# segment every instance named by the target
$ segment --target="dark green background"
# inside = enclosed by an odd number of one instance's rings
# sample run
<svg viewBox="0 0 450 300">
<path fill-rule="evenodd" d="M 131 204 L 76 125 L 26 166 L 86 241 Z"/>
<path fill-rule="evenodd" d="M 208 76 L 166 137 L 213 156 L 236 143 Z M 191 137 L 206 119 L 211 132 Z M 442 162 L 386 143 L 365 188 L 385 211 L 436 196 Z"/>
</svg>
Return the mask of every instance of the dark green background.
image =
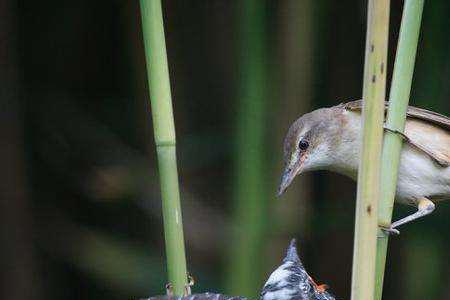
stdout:
<svg viewBox="0 0 450 300">
<path fill-rule="evenodd" d="M 6 1 L 0 6 L 1 102 L 1 214 L 2 299 L 130 299 L 163 293 L 166 281 L 160 199 L 140 25 L 138 1 Z M 328 283 L 339 298 L 349 299 L 353 240 L 355 184 L 342 176 L 325 172 L 300 176 L 282 199 L 274 198 L 283 162 L 281 153 L 283 136 L 290 123 L 303 113 L 316 108 L 356 99 L 361 96 L 366 12 L 364 1 L 233 1 L 179 1 L 163 1 L 168 56 L 173 96 L 188 266 L 197 283 L 194 292 L 208 290 L 235 293 L 233 279 L 240 276 L 229 269 L 231 259 L 250 261 L 252 277 L 240 283 L 256 295 L 270 271 L 278 264 L 291 237 L 298 237 L 300 254 L 309 272 L 320 282 Z M 402 235 L 391 239 L 385 286 L 385 299 L 449 299 L 450 202 L 439 204 L 433 215 L 401 228 Z M 450 1 L 426 1 L 411 100 L 414 105 L 449 114 L 450 44 Z M 262 193 L 260 204 L 264 212 L 259 243 L 251 257 L 235 257 L 249 252 L 239 248 L 232 231 L 247 235 L 239 223 L 252 211 L 236 212 L 239 191 L 254 186 L 238 187 L 235 180 L 246 176 L 247 161 L 239 158 L 253 155 L 242 151 L 259 153 L 261 174 L 250 182 Z M 392 1 L 389 68 L 391 74 L 401 13 L 401 1 Z M 260 143 L 257 148 L 248 150 L 241 129 L 246 124 L 255 125 Z M 408 214 L 413 208 L 396 207 L 395 218 Z M 243 110 L 246 97 L 253 101 Z"/>
</svg>

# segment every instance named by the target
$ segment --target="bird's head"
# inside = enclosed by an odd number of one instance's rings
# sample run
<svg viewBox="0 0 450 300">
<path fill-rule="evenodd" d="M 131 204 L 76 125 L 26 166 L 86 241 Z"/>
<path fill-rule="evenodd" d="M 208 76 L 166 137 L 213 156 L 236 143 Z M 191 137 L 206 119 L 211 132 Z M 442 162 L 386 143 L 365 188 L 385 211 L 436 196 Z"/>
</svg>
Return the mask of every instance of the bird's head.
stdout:
<svg viewBox="0 0 450 300">
<path fill-rule="evenodd" d="M 297 175 L 303 172 L 314 170 L 325 169 L 333 162 L 334 151 L 339 141 L 339 137 L 342 126 L 342 120 L 335 108 L 323 108 L 304 115 L 295 121 L 290 127 L 284 141 L 284 161 L 285 165 L 278 191 L 278 196 L 282 195 Z"/>
</svg>

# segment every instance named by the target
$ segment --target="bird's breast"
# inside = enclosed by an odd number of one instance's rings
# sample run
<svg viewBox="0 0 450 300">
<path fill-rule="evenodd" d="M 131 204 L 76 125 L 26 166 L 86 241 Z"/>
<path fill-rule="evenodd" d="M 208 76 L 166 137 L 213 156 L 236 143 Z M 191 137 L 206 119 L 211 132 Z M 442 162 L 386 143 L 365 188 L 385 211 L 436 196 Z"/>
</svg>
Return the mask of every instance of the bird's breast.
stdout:
<svg viewBox="0 0 450 300">
<path fill-rule="evenodd" d="M 404 144 L 402 149 L 397 182 L 397 192 L 396 197 L 399 202 L 407 204 L 416 204 L 417 200 L 424 197 L 434 200 L 439 200 L 450 199 L 450 168 L 440 166 L 421 151 L 413 148 L 407 144 Z"/>
</svg>

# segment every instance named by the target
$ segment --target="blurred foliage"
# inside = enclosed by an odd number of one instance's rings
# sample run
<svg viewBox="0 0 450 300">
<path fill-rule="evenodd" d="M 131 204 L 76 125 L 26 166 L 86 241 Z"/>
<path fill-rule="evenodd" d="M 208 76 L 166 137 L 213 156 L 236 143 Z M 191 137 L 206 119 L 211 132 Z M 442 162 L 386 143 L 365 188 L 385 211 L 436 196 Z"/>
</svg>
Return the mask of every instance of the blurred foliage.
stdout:
<svg viewBox="0 0 450 300">
<path fill-rule="evenodd" d="M 268 67 L 267 26 L 266 22 L 268 9 L 265 2 L 257 0 L 247 0 L 243 5 L 238 7 L 237 21 L 239 33 L 238 43 L 238 61 L 240 61 L 237 79 L 238 80 L 239 100 L 236 104 L 237 109 L 235 130 L 236 136 L 234 158 L 235 186 L 233 211 L 234 217 L 232 221 L 234 231 L 232 236 L 228 268 L 227 273 L 228 284 L 227 293 L 253 298 L 258 296 L 259 286 L 264 278 L 261 266 L 265 255 L 260 250 L 267 242 L 267 217 L 269 213 L 268 204 L 273 194 L 270 189 L 271 185 L 268 180 L 271 171 L 268 153 L 274 147 L 265 140 L 270 125 L 266 122 L 268 115 L 269 81 Z"/>
<path fill-rule="evenodd" d="M 138 3 L 134 1 L 110 1 L 40 2 L 7 0 L 0 12 L 9 18 L 1 18 L 4 49 L 10 49 L 7 68 L 0 70 L 6 90 L 3 101 L 20 105 L 5 106 L 2 130 L 5 146 L 2 153 L 2 199 L 10 199 L 2 208 L 2 259 L 5 263 L 3 286 L 8 299 L 24 299 L 20 292 L 28 291 L 28 299 L 130 299 L 163 293 L 166 280 L 159 189 L 146 86 L 144 56 Z M 260 259 L 246 258 L 262 272 L 257 278 L 264 278 L 278 263 L 291 236 L 299 239 L 299 250 L 306 267 L 316 279 L 331 285 L 338 298 L 349 298 L 353 232 L 355 185 L 350 179 L 322 171 L 299 177 L 283 199 L 275 199 L 275 189 L 282 166 L 281 148 L 284 132 L 296 117 L 309 110 L 357 98 L 361 95 L 366 3 L 357 1 L 290 1 L 264 3 L 266 66 L 270 75 L 267 114 L 262 121 L 271 128 L 264 134 L 261 147 L 267 154 L 267 194 L 270 215 L 266 219 L 266 243 L 258 248 Z M 239 105 L 244 79 L 240 72 L 244 63 L 240 39 L 243 5 L 241 1 L 163 1 L 167 46 L 177 131 L 180 179 L 188 266 L 197 283 L 193 291 L 224 291 L 230 248 L 235 246 L 231 237 L 234 219 L 235 164 L 236 118 L 243 118 Z M 442 287 L 450 281 L 448 250 L 450 246 L 450 203 L 442 202 L 431 216 L 409 225 L 390 243 L 385 291 L 386 300 L 426 295 L 431 299 L 449 299 L 449 290 Z M 422 31 L 413 86 L 411 103 L 446 114 L 450 113 L 448 80 L 450 64 L 447 54 L 450 44 L 446 31 L 450 1 L 425 2 Z M 392 1 L 388 77 L 391 73 L 402 2 Z M 393 219 L 405 215 L 413 208 L 397 206 Z"/>
</svg>

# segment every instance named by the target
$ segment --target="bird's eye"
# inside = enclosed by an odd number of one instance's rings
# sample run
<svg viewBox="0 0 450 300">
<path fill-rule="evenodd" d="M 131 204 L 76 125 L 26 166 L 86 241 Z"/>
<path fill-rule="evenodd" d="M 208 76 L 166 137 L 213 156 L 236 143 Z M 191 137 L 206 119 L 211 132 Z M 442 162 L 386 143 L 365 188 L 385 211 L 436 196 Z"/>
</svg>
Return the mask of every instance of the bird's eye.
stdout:
<svg viewBox="0 0 450 300">
<path fill-rule="evenodd" d="M 299 149 L 303 151 L 307 149 L 309 146 L 309 145 L 308 141 L 304 140 L 301 140 L 299 143 Z"/>
</svg>

